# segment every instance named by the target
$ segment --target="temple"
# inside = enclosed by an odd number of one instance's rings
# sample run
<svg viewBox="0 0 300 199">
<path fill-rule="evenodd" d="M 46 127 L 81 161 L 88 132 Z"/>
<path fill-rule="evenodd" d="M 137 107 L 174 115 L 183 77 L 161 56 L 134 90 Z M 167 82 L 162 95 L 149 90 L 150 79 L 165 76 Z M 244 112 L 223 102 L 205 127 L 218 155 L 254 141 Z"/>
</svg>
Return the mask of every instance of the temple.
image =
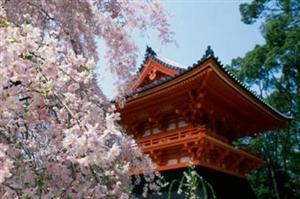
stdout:
<svg viewBox="0 0 300 199">
<path fill-rule="evenodd" d="M 145 153 L 149 154 L 157 166 L 158 170 L 173 177 L 190 164 L 195 165 L 201 174 L 216 187 L 216 191 L 220 198 L 255 198 L 245 178 L 250 171 L 259 167 L 264 163 L 260 157 L 242 148 L 235 147 L 231 142 L 245 136 L 255 136 L 261 132 L 284 127 L 291 118 L 280 113 L 262 100 L 253 92 L 240 82 L 224 68 L 209 46 L 201 60 L 189 67 L 185 67 L 158 55 L 149 47 L 147 47 L 145 58 L 139 71 L 138 76 L 132 87 L 134 92 L 128 97 L 124 106 L 120 111 L 123 125 L 128 132 L 132 133 Z M 232 195 L 232 190 L 236 190 L 236 195 Z M 230 191 L 229 185 L 233 186 Z"/>
</svg>

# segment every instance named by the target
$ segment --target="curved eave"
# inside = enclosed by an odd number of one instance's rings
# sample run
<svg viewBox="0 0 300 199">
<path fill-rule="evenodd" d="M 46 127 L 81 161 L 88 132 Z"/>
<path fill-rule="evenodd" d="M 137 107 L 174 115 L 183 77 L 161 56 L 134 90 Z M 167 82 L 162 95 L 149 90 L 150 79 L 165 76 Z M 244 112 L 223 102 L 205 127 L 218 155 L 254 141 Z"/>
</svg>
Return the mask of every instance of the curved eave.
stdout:
<svg viewBox="0 0 300 199">
<path fill-rule="evenodd" d="M 287 122 L 293 119 L 293 118 L 294 117 L 288 116 L 280 112 L 265 101 L 261 98 L 252 90 L 246 85 L 236 78 L 233 74 L 229 72 L 226 68 L 222 67 L 218 61 L 213 58 L 212 58 L 216 63 L 219 67 L 218 68 L 222 70 L 226 75 L 228 77 L 238 86 L 243 90 L 256 101 L 258 101 L 263 107 L 268 109 L 276 115 L 287 121 Z"/>
<path fill-rule="evenodd" d="M 160 92 L 165 89 L 171 88 L 172 86 L 182 82 L 193 76 L 198 75 L 208 68 L 212 68 L 217 75 L 227 84 L 250 102 L 255 105 L 259 107 L 265 112 L 272 116 L 274 118 L 286 124 L 288 122 L 293 119 L 293 118 L 281 113 L 263 100 L 252 91 L 246 85 L 241 82 L 232 74 L 223 67 L 216 57 L 212 56 L 208 56 L 208 57 L 201 59 L 198 63 L 193 65 L 194 66 L 188 68 L 188 70 L 178 74 L 170 78 L 167 78 L 153 84 L 142 88 L 127 98 L 127 104 L 137 100 L 138 101 L 149 96 Z"/>
<path fill-rule="evenodd" d="M 179 72 L 183 72 L 187 70 L 181 67 L 177 66 L 176 66 L 173 64 L 171 64 L 162 60 L 157 56 L 156 55 L 152 55 L 150 56 L 146 56 L 143 62 L 138 70 L 140 72 L 142 72 L 145 68 L 146 63 L 151 59 L 160 64 L 163 66 L 164 66 L 170 69 L 175 70 Z"/>
</svg>

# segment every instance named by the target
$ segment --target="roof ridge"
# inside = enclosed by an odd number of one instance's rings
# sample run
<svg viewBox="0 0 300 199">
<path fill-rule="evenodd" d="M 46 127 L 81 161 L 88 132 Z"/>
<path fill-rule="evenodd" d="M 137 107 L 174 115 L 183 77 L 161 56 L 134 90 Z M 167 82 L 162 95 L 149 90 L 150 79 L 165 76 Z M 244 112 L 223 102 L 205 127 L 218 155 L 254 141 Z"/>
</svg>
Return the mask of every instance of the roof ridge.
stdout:
<svg viewBox="0 0 300 199">
<path fill-rule="evenodd" d="M 292 119 L 293 117 L 287 115 L 280 112 L 268 103 L 263 99 L 254 91 L 247 85 L 241 81 L 222 64 L 218 57 L 215 56 L 213 51 L 210 45 L 208 45 L 204 55 L 195 63 L 190 66 L 186 69 L 184 69 L 178 73 L 178 74 L 171 77 L 165 77 L 139 88 L 128 96 L 125 97 L 130 97 L 150 89 L 155 87 L 172 80 L 190 71 L 199 66 L 203 63 L 210 58 L 212 58 L 228 76 L 246 91 L 256 99 L 268 107 L 275 112 L 283 117 L 288 119 Z M 153 51 L 151 47 L 147 46 L 147 48 L 144 62 L 142 66 L 144 65 L 148 58 L 151 58 L 157 61 L 161 64 L 166 64 L 166 68 L 168 64 L 167 64 L 157 58 L 157 54 Z"/>
<path fill-rule="evenodd" d="M 193 68 L 196 68 L 194 67 L 198 66 L 206 60 L 211 57 L 216 62 L 217 62 L 221 69 L 233 80 L 244 89 L 249 93 L 256 99 L 264 104 L 275 112 L 284 117 L 289 119 L 293 119 L 294 118 L 290 116 L 282 113 L 276 109 L 268 103 L 262 98 L 253 90 L 252 90 L 250 86 L 247 85 L 236 77 L 233 73 L 228 70 L 221 62 L 218 57 L 215 56 L 213 51 L 210 45 L 209 44 L 203 56 L 200 60 L 198 60 L 197 64 L 193 64 Z M 195 65 L 197 66 L 194 66 Z"/>
<path fill-rule="evenodd" d="M 176 65 L 174 61 L 170 60 L 169 60 L 170 62 L 167 61 L 167 58 L 163 58 L 163 57 L 158 55 L 151 47 L 147 45 L 146 47 L 146 51 L 144 56 L 144 60 L 142 64 L 140 66 L 138 70 L 138 72 L 141 72 L 143 69 L 148 59 L 152 59 L 159 63 L 160 64 L 166 67 L 177 71 L 180 72 L 180 73 L 185 71 L 186 69 L 180 66 L 179 65 L 181 64 Z M 171 62 L 173 63 L 170 63 Z"/>
</svg>

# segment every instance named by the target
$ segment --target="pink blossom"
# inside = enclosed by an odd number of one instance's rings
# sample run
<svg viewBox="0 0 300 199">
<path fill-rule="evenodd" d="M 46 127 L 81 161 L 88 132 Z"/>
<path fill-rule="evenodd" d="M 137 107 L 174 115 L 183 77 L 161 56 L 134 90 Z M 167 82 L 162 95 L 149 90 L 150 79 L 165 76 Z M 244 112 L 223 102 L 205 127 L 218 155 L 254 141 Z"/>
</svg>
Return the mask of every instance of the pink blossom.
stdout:
<svg viewBox="0 0 300 199">
<path fill-rule="evenodd" d="M 95 68 L 98 58 L 96 46 L 97 40 L 102 39 L 106 44 L 106 52 L 100 49 L 99 52 L 105 54 L 110 68 L 119 78 L 120 85 L 131 82 L 128 78 L 134 73 L 137 56 L 137 48 L 130 34 L 135 29 L 145 32 L 147 28 L 153 28 L 157 30 L 162 41 L 167 41 L 171 33 L 168 28 L 167 16 L 158 1 L 116 1 L 84 0 L 80 1 L 42 0 L 12 0 L 8 1 L 0 0 L 0 135 L 0 190 L 5 192 L 1 198 L 18 198 L 26 195 L 33 198 L 65 198 L 69 197 L 78 198 L 129 198 L 132 186 L 130 172 L 141 168 L 145 170 L 145 180 L 152 185 L 147 187 L 151 190 L 157 191 L 162 179 L 157 175 L 153 173 L 153 165 L 149 157 L 144 155 L 131 137 L 124 133 L 122 128 L 118 125 L 119 115 L 103 94 L 95 81 Z M 119 91 L 127 92 L 126 86 Z"/>
<path fill-rule="evenodd" d="M 6 146 L 0 143 L 0 169 L 1 167 L 0 174 L 0 184 L 6 180 L 4 179 L 11 176 L 10 169 L 11 169 L 13 165 L 12 166 L 12 161 L 6 156 L 6 152 L 8 148 L 8 146 Z"/>
</svg>

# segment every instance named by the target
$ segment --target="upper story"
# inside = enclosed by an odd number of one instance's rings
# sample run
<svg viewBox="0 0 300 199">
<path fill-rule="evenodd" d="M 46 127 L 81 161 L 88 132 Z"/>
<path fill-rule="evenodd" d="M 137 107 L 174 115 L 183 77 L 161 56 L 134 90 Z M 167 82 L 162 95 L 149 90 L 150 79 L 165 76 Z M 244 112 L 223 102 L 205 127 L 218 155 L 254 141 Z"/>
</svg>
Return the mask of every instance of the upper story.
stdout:
<svg viewBox="0 0 300 199">
<path fill-rule="evenodd" d="M 133 92 L 128 98 L 124 107 L 121 111 L 122 118 L 122 122 L 128 131 L 134 134 L 135 137 L 140 138 L 169 131 L 180 128 L 203 126 L 207 129 L 207 133 L 225 142 L 229 143 L 238 138 L 245 136 L 253 136 L 260 132 L 274 129 L 281 128 L 287 124 L 291 118 L 279 112 L 259 98 L 255 93 L 251 91 L 224 68 L 209 46 L 203 56 L 198 62 L 187 68 L 158 55 L 149 47 L 147 47 L 145 58 L 141 68 L 140 68 L 138 77 L 132 86 Z"/>
</svg>

